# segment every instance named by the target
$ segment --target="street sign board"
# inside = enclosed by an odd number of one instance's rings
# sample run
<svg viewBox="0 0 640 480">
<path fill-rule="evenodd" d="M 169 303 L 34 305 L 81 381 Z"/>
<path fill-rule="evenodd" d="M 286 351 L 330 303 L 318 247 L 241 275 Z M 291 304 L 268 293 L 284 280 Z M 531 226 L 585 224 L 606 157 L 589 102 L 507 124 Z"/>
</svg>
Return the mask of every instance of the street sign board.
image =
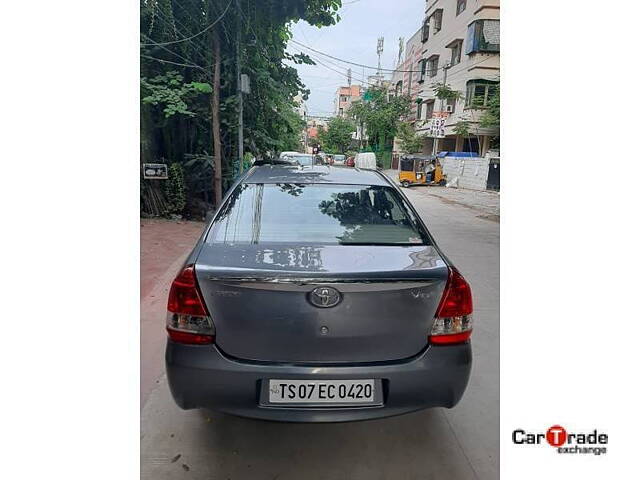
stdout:
<svg viewBox="0 0 640 480">
<path fill-rule="evenodd" d="M 436 111 L 438 112 L 433 112 L 428 131 L 427 136 L 435 138 L 445 138 L 445 123 L 450 113 L 446 112 Z"/>
<path fill-rule="evenodd" d="M 143 179 L 168 179 L 168 169 L 167 164 L 151 163 L 143 163 Z"/>
<path fill-rule="evenodd" d="M 246 74 L 241 74 L 241 92 L 245 94 L 250 94 L 251 92 L 250 81 L 250 77 Z"/>
</svg>

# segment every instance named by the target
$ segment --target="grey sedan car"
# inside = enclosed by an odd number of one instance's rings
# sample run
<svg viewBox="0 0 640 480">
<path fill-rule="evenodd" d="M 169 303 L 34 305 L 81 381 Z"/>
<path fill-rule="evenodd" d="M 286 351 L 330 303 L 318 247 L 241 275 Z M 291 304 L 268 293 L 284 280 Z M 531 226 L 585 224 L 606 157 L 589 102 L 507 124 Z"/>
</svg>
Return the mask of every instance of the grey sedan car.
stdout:
<svg viewBox="0 0 640 480">
<path fill-rule="evenodd" d="M 207 408 L 241 416 L 280 421 L 309 422 L 351 421 L 397 415 L 429 407 L 454 407 L 466 389 L 471 367 L 472 297 L 468 283 L 436 245 L 414 208 L 389 178 L 379 171 L 327 166 L 299 166 L 267 165 L 252 168 L 233 186 L 171 286 L 168 302 L 166 364 L 169 383 L 174 400 L 184 409 Z"/>
</svg>

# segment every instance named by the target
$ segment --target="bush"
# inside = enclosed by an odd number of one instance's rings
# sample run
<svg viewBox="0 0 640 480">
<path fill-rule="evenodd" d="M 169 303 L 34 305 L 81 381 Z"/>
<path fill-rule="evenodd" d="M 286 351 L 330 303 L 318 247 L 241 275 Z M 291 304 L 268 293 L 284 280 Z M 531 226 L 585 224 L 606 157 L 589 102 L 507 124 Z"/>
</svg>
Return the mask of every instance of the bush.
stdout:
<svg viewBox="0 0 640 480">
<path fill-rule="evenodd" d="M 182 215 L 186 205 L 186 199 L 183 170 L 181 165 L 177 163 L 172 163 L 169 168 L 169 176 L 165 186 L 165 194 L 167 202 L 167 213 L 169 214 Z"/>
</svg>

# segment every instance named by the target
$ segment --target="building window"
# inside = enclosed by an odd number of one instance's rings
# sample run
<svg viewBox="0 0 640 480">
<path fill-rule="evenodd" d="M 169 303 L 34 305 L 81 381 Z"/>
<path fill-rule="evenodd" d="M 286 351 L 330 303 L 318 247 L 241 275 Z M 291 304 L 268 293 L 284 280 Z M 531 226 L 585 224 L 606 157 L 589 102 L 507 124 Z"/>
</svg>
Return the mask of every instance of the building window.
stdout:
<svg viewBox="0 0 640 480">
<path fill-rule="evenodd" d="M 434 110 L 435 100 L 431 100 L 423 103 L 427 104 L 426 105 L 425 112 L 425 120 L 429 119 L 432 117 Z"/>
<path fill-rule="evenodd" d="M 345 95 L 340 95 L 340 101 L 342 102 L 346 102 L 348 99 L 349 98 Z"/>
<path fill-rule="evenodd" d="M 447 45 L 451 50 L 451 56 L 450 65 L 452 66 L 456 65 L 461 62 L 462 44 L 462 40 L 457 40 Z"/>
<path fill-rule="evenodd" d="M 339 115 L 342 116 L 343 114 L 343 108 L 340 108 L 339 111 Z"/>
<path fill-rule="evenodd" d="M 396 96 L 400 96 L 402 94 L 402 90 L 403 84 L 402 80 L 401 80 L 397 82 L 395 88 L 395 92 Z"/>
<path fill-rule="evenodd" d="M 488 104 L 489 99 L 493 97 L 497 92 L 498 86 L 498 82 L 486 80 L 472 80 L 467 83 L 465 107 L 476 108 L 486 108 Z"/>
<path fill-rule="evenodd" d="M 417 120 L 421 120 L 423 107 L 423 102 L 419 102 L 417 106 L 417 114 L 416 118 Z"/>
<path fill-rule="evenodd" d="M 427 68 L 428 76 L 430 77 L 434 77 L 437 75 L 438 67 L 438 63 L 439 57 L 438 55 L 434 55 L 427 60 Z"/>
<path fill-rule="evenodd" d="M 426 42 L 428 40 L 429 36 L 429 19 L 426 19 L 423 21 L 421 39 L 422 43 Z"/>
<path fill-rule="evenodd" d="M 468 25 L 467 38 L 465 53 L 468 54 L 479 52 L 500 52 L 500 20 L 486 20 L 477 20 Z"/>
<path fill-rule="evenodd" d="M 456 15 L 456 16 L 463 12 L 466 8 L 466 0 L 457 0 Z"/>
<path fill-rule="evenodd" d="M 438 33 L 442 28 L 442 22 L 443 10 L 441 9 L 437 9 L 439 10 L 434 11 L 430 18 L 433 18 L 433 33 L 434 35 Z"/>
<path fill-rule="evenodd" d="M 419 63 L 419 78 L 418 83 L 423 83 L 425 79 L 426 70 L 427 66 L 427 62 L 425 59 L 421 59 L 418 63 Z"/>
</svg>

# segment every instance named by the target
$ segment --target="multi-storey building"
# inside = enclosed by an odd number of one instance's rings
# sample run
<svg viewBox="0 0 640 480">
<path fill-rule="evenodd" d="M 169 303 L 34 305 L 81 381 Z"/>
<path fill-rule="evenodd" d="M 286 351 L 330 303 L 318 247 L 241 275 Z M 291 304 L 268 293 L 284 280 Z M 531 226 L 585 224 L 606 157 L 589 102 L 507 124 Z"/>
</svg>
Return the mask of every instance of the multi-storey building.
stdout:
<svg viewBox="0 0 640 480">
<path fill-rule="evenodd" d="M 337 88 L 335 103 L 335 114 L 343 117 L 345 116 L 353 101 L 359 99 L 363 93 L 361 85 L 352 85 L 350 86 L 342 86 Z"/>
<path fill-rule="evenodd" d="M 436 139 L 427 138 L 424 147 L 424 152 L 441 151 L 473 151 L 483 155 L 489 150 L 491 138 L 499 135 L 498 129 L 480 128 L 479 121 L 488 101 L 498 88 L 500 63 L 499 54 L 500 41 L 499 28 L 499 0 L 427 0 L 424 21 L 421 29 L 406 43 L 405 60 L 398 68 L 393 77 L 395 92 L 411 95 L 412 109 L 409 121 L 413 122 L 417 132 L 426 133 L 433 115 L 446 117 L 444 131 L 445 137 Z M 436 98 L 433 86 L 445 83 L 452 90 L 460 93 L 460 98 L 445 100 Z M 455 129 L 459 122 L 467 122 L 471 134 L 465 138 L 456 134 Z"/>
</svg>

